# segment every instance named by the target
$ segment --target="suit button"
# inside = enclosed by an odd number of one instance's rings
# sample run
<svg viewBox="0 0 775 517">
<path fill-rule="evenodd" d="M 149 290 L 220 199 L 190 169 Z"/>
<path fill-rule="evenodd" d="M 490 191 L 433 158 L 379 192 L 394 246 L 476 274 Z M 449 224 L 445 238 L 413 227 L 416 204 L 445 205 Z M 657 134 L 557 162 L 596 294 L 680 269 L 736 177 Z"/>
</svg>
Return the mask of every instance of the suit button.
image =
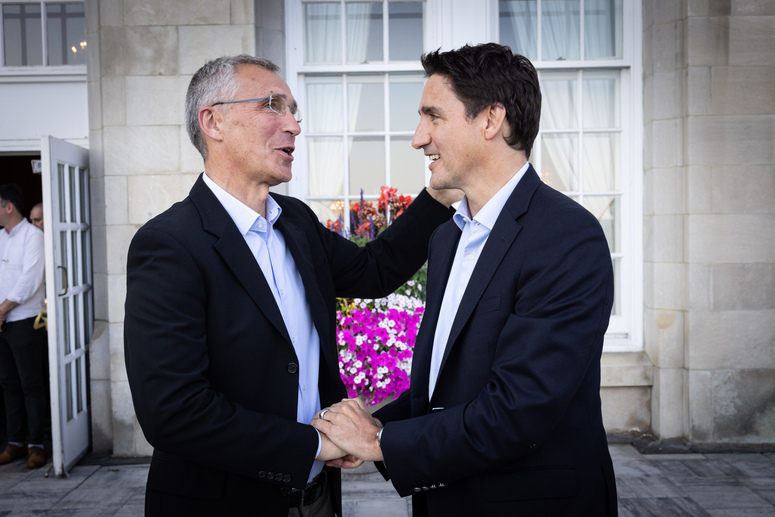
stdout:
<svg viewBox="0 0 775 517">
<path fill-rule="evenodd" d="M 291 488 L 289 487 L 282 487 L 280 490 L 280 492 L 282 496 L 286 496 L 290 495 L 291 491 Z"/>
<path fill-rule="evenodd" d="M 288 373 L 293 374 L 297 373 L 298 369 L 298 365 L 295 363 L 292 362 L 288 364 L 287 369 Z"/>
<path fill-rule="evenodd" d="M 266 472 L 264 471 L 260 471 L 258 475 L 260 479 L 264 479 L 266 476 Z"/>
<path fill-rule="evenodd" d="M 275 475 L 274 474 L 273 472 L 269 472 L 268 474 L 267 472 L 267 479 L 270 480 L 274 480 Z"/>
<path fill-rule="evenodd" d="M 419 492 L 422 492 L 422 489 L 418 487 L 416 487 L 412 490 L 417 493 Z"/>
<path fill-rule="evenodd" d="M 291 475 L 287 474 L 283 476 L 283 482 L 288 483 L 292 480 Z"/>
<path fill-rule="evenodd" d="M 428 491 L 430 490 L 429 487 L 425 486 L 423 486 L 422 489 L 424 491 Z"/>
</svg>

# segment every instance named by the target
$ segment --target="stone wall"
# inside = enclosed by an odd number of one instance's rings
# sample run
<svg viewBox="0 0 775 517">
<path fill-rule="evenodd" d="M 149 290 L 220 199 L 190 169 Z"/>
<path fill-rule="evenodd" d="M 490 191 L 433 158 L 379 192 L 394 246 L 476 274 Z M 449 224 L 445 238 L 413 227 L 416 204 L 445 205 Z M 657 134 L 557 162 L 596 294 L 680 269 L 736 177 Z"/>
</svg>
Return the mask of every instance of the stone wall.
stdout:
<svg viewBox="0 0 775 517">
<path fill-rule="evenodd" d="M 190 143 L 184 127 L 184 99 L 190 76 L 207 60 L 224 55 L 255 52 L 256 28 L 253 0 L 211 0 L 204 2 L 137 0 L 86 0 L 90 60 L 88 65 L 89 91 L 95 298 L 97 328 L 105 329 L 91 347 L 91 384 L 94 451 L 111 450 L 118 456 L 148 455 L 151 451 L 136 421 L 127 383 L 123 350 L 123 307 L 125 295 L 125 270 L 128 245 L 136 230 L 149 219 L 185 197 L 203 166 L 200 155 Z"/>
<path fill-rule="evenodd" d="M 652 429 L 660 438 L 683 437 L 694 443 L 775 443 L 775 144 L 775 1 L 644 0 L 644 46 L 644 322 L 646 351 L 655 366 L 652 396 Z"/>
</svg>

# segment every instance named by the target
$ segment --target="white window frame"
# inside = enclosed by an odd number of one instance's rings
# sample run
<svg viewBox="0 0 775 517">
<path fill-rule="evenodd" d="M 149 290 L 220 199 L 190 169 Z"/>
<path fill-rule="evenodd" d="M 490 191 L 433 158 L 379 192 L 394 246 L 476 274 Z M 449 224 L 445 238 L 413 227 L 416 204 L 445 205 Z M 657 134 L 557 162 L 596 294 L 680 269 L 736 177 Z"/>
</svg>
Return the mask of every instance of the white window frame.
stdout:
<svg viewBox="0 0 775 517">
<path fill-rule="evenodd" d="M 87 70 L 87 64 L 69 65 L 59 65 L 51 66 L 47 65 L 48 57 L 46 10 L 46 4 L 83 4 L 86 12 L 85 0 L 53 0 L 49 1 L 33 0 L 0 0 L 0 76 L 27 76 L 64 75 L 68 76 L 75 75 L 81 75 L 86 76 Z M 5 66 L 5 48 L 3 6 L 9 4 L 38 4 L 41 8 L 41 27 L 42 65 L 15 66 Z"/>
<path fill-rule="evenodd" d="M 623 60 L 567 61 L 534 61 L 537 71 L 563 69 L 621 69 L 621 191 L 616 191 L 621 200 L 621 249 L 614 256 L 621 257 L 620 286 L 621 315 L 612 316 L 605 342 L 605 351 L 639 351 L 643 349 L 643 179 L 642 58 L 642 0 L 623 0 Z M 488 0 L 480 3 L 467 0 L 426 0 L 424 23 L 424 52 L 437 49 L 448 50 L 467 44 L 499 40 L 498 0 Z M 302 109 L 306 102 L 304 89 L 300 87 L 300 76 L 310 70 L 303 65 L 303 26 L 297 21 L 303 18 L 301 0 L 286 0 L 286 79 Z M 304 139 L 300 138 L 297 143 L 295 175 L 289 186 L 289 194 L 305 199 L 307 190 L 306 173 L 307 154 Z M 360 66 L 333 65 L 329 71 L 338 73 L 404 71 L 407 67 L 388 64 Z M 537 138 L 533 153 L 540 165 L 541 144 Z M 314 69 L 318 73 L 322 68 L 316 65 Z M 418 60 L 417 69 L 422 70 Z"/>
<path fill-rule="evenodd" d="M 303 78 L 306 74 L 324 74 L 345 75 L 345 89 L 348 74 L 385 74 L 385 92 L 388 92 L 388 73 L 414 73 L 422 75 L 423 71 L 418 55 L 416 62 L 393 62 L 360 64 L 304 65 L 303 24 L 298 22 L 304 18 L 303 3 L 331 3 L 339 0 L 286 0 L 286 65 L 285 78 L 298 104 L 303 108 L 307 104 L 305 84 Z M 331 198 L 326 196 L 308 196 L 308 177 L 307 173 L 308 155 L 306 140 L 303 134 L 296 142 L 294 175 L 288 186 L 288 193 L 303 200 L 317 201 Z M 349 191 L 349 161 L 344 159 L 344 184 L 343 195 L 331 196 L 340 199 L 344 199 L 347 206 L 361 197 Z M 383 185 L 390 186 L 391 161 L 388 135 L 385 150 L 385 168 L 386 178 Z M 427 48 L 429 39 L 428 30 L 429 23 L 428 0 L 424 0 L 425 5 L 423 46 Z M 385 127 L 389 127 L 390 105 L 387 99 L 384 106 Z M 391 131 L 390 136 L 412 137 L 413 131 Z M 366 200 L 376 200 L 380 194 L 368 194 L 363 196 Z M 425 186 L 430 176 L 427 166 L 429 162 L 426 157 L 425 170 Z M 383 22 L 387 28 L 388 12 L 383 12 Z M 349 221 L 345 217 L 344 226 L 349 229 Z M 399 192 L 413 196 L 418 192 Z M 385 132 L 377 132 L 374 136 L 382 136 Z M 383 32 L 383 38 L 387 38 L 388 30 Z M 351 136 L 346 128 L 344 137 Z M 302 122 L 302 133 L 305 130 Z"/>
<path fill-rule="evenodd" d="M 546 61 L 537 59 L 532 62 L 541 76 L 542 71 L 560 70 L 577 71 L 579 88 L 581 88 L 581 70 L 621 70 L 621 167 L 620 190 L 608 192 L 596 192 L 595 195 L 618 194 L 620 201 L 620 232 L 621 246 L 611 257 L 620 259 L 620 269 L 618 277 L 621 314 L 612 315 L 606 336 L 604 350 L 609 352 L 626 351 L 639 351 L 643 349 L 643 207 L 642 203 L 643 183 L 643 173 L 642 70 L 642 29 L 641 0 L 623 0 L 622 5 L 622 59 L 613 59 Z M 540 173 L 542 160 L 541 129 L 534 145 L 531 160 Z M 493 41 L 499 41 L 498 0 L 490 0 L 493 14 Z M 582 163 L 581 154 L 583 150 L 580 139 L 578 147 L 580 167 Z M 584 23 L 580 28 L 580 42 L 584 41 Z M 537 11 L 541 13 L 541 0 L 537 0 L 538 4 Z M 580 9 L 583 14 L 584 0 L 580 0 Z M 537 36 L 540 40 L 540 22 Z M 582 43 L 581 56 L 585 52 Z"/>
</svg>

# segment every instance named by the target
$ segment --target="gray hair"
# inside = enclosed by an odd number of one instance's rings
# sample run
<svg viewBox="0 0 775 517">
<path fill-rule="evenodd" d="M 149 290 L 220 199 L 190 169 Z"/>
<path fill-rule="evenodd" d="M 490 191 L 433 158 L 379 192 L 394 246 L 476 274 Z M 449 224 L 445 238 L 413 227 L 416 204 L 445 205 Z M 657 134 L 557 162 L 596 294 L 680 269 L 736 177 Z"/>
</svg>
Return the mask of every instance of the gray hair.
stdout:
<svg viewBox="0 0 775 517">
<path fill-rule="evenodd" d="M 233 100 L 239 89 L 239 84 L 237 78 L 237 66 L 242 65 L 253 65 L 261 67 L 275 73 L 279 72 L 279 67 L 269 60 L 244 54 L 235 56 L 225 56 L 209 61 L 196 72 L 192 78 L 187 91 L 185 108 L 186 112 L 186 127 L 190 140 L 205 160 L 207 156 L 206 142 L 198 121 L 198 114 L 200 109 L 205 106 L 211 106 L 215 103 Z M 228 109 L 229 104 L 223 106 Z"/>
</svg>

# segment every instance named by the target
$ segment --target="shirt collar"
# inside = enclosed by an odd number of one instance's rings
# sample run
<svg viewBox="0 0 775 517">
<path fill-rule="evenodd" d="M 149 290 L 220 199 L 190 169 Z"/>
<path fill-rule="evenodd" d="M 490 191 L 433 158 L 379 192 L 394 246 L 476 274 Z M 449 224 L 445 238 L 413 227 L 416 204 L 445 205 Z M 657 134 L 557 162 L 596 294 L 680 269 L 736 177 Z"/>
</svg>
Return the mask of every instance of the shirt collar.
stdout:
<svg viewBox="0 0 775 517">
<path fill-rule="evenodd" d="M 27 225 L 32 225 L 27 220 L 27 219 L 23 217 L 20 222 L 15 225 L 13 229 L 9 233 L 4 227 L 1 231 L 11 237 L 23 231 L 23 228 Z"/>
<path fill-rule="evenodd" d="M 526 162 L 499 191 L 489 199 L 475 217 L 471 217 L 466 197 L 461 201 L 457 210 L 453 218 L 458 227 L 462 230 L 467 223 L 473 220 L 484 226 L 491 231 L 495 223 L 506 202 L 518 183 L 526 172 L 529 166 L 529 162 Z"/>
<path fill-rule="evenodd" d="M 242 235 L 246 235 L 258 220 L 265 218 L 240 201 L 214 182 L 205 172 L 203 175 L 203 181 L 211 190 L 232 219 Z M 269 194 L 266 201 L 266 220 L 272 226 L 280 217 L 282 209 Z"/>
</svg>

